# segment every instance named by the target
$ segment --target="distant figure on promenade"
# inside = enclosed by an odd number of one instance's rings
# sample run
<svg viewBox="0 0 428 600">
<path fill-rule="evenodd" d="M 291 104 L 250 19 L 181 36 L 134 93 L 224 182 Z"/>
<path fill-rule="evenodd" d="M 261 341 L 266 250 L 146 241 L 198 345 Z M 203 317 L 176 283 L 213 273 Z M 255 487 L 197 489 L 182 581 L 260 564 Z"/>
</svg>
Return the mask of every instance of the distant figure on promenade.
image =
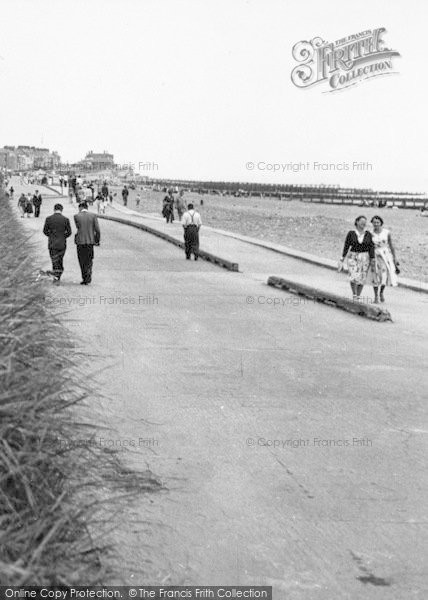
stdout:
<svg viewBox="0 0 428 600">
<path fill-rule="evenodd" d="M 85 202 L 86 202 L 87 197 L 86 190 L 80 185 L 78 185 L 76 189 L 77 189 L 76 199 L 78 203 Z"/>
<path fill-rule="evenodd" d="M 97 213 L 100 214 L 101 210 L 101 205 L 104 199 L 104 197 L 99 193 L 98 193 L 95 199 L 95 204 L 97 209 Z"/>
<path fill-rule="evenodd" d="M 94 199 L 94 192 L 93 188 L 89 185 L 85 188 L 84 187 L 85 193 L 84 202 L 85 200 L 88 204 L 92 204 Z"/>
<path fill-rule="evenodd" d="M 21 218 L 23 218 L 25 214 L 25 208 L 27 200 L 27 199 L 24 193 L 22 193 L 19 198 L 18 201 L 18 207 L 21 213 Z"/>
<path fill-rule="evenodd" d="M 127 206 L 129 191 L 126 185 L 125 185 L 123 189 L 122 188 L 122 193 L 123 205 L 126 206 Z"/>
<path fill-rule="evenodd" d="M 140 193 L 137 193 L 136 198 L 136 208 L 138 209 L 140 205 L 141 200 L 141 196 Z"/>
<path fill-rule="evenodd" d="M 34 215 L 37 219 L 40 215 L 40 213 L 42 202 L 42 197 L 40 193 L 36 190 L 33 196 L 32 201 L 34 208 Z"/>
<path fill-rule="evenodd" d="M 66 250 L 66 239 L 71 236 L 72 231 L 69 219 L 62 215 L 63 207 L 61 204 L 55 204 L 54 209 L 54 214 L 46 218 L 43 230 L 43 232 L 48 238 L 48 247 L 52 265 L 52 273 L 54 277 L 53 283 L 59 285 L 60 280 L 64 270 L 63 264 L 63 260 Z"/>
<path fill-rule="evenodd" d="M 106 198 L 109 196 L 109 189 L 107 185 L 106 181 L 104 181 L 102 186 L 101 189 L 101 195 Z"/>
<path fill-rule="evenodd" d="M 30 217 L 31 214 L 33 214 L 33 207 L 32 198 L 30 193 L 28 193 L 26 197 L 26 199 L 24 211 L 25 215 L 27 218 Z"/>
<path fill-rule="evenodd" d="M 108 199 L 100 193 L 98 193 L 95 200 L 96 205 L 98 214 L 105 214 L 106 208 L 108 203 Z"/>
<path fill-rule="evenodd" d="M 347 261 L 349 273 L 350 284 L 353 296 L 353 300 L 358 301 L 364 285 L 368 282 L 368 272 L 370 268 L 373 273 L 375 270 L 375 254 L 373 241 L 370 232 L 366 230 L 367 218 L 362 215 L 355 220 L 355 229 L 349 231 L 346 237 L 342 255 L 342 257 L 339 262 L 341 266 L 347 256 Z"/>
<path fill-rule="evenodd" d="M 162 214 L 165 218 L 166 219 L 166 223 L 173 222 L 174 220 L 174 198 L 172 192 L 173 191 L 169 191 L 167 195 L 164 197 L 163 202 Z"/>
<path fill-rule="evenodd" d="M 176 205 L 178 217 L 178 218 L 181 223 L 182 216 L 185 210 L 184 192 L 182 189 L 176 199 Z"/>
<path fill-rule="evenodd" d="M 88 285 L 92 279 L 92 270 L 94 254 L 94 245 L 99 246 L 100 242 L 100 230 L 97 216 L 93 213 L 88 212 L 88 204 L 82 201 L 79 205 L 79 213 L 74 216 L 75 223 L 77 228 L 77 232 L 75 236 L 75 242 L 77 246 L 77 254 L 82 276 L 81 285 Z"/>
<path fill-rule="evenodd" d="M 90 190 L 91 194 L 91 201 L 93 204 L 95 193 L 94 186 L 92 182 L 90 182 L 87 187 Z"/>
<path fill-rule="evenodd" d="M 109 201 L 110 205 L 112 205 L 113 199 L 113 194 L 111 191 L 108 196 Z"/>
<path fill-rule="evenodd" d="M 193 204 L 189 203 L 187 212 L 184 213 L 182 222 L 184 230 L 185 253 L 186 259 L 190 260 L 192 252 L 194 255 L 194 260 L 198 260 L 199 252 L 199 231 L 202 224 L 200 215 L 194 208 Z"/>
<path fill-rule="evenodd" d="M 14 189 L 12 185 L 9 190 L 10 196 L 13 200 L 14 193 Z"/>
<path fill-rule="evenodd" d="M 371 220 L 373 227 L 372 238 L 375 250 L 375 266 L 376 276 L 373 281 L 373 285 L 375 298 L 374 302 L 379 303 L 378 293 L 380 285 L 380 302 L 385 302 L 384 291 L 386 286 L 391 286 L 396 287 L 398 284 L 397 275 L 399 272 L 399 264 L 396 259 L 395 250 L 389 230 L 383 227 L 384 222 L 381 217 L 376 215 Z"/>
</svg>

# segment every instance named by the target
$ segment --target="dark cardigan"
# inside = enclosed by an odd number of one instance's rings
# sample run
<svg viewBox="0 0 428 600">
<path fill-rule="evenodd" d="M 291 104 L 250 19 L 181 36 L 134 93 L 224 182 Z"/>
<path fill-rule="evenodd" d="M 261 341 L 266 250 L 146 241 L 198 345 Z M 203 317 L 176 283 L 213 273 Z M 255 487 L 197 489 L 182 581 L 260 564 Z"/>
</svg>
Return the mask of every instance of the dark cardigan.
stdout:
<svg viewBox="0 0 428 600">
<path fill-rule="evenodd" d="M 361 244 L 358 241 L 357 233 L 353 229 L 347 233 L 342 256 L 344 259 L 350 249 L 353 252 L 359 253 L 368 252 L 371 260 L 375 255 L 374 245 L 372 239 L 371 233 L 365 230 L 363 241 Z"/>
</svg>

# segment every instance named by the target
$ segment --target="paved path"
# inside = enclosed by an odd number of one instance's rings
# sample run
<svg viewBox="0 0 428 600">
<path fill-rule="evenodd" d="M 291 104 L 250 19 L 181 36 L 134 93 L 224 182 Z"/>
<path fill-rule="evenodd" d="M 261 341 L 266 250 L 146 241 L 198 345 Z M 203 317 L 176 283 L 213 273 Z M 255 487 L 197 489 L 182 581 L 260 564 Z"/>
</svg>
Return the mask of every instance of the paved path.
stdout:
<svg viewBox="0 0 428 600">
<path fill-rule="evenodd" d="M 239 269 L 244 275 L 265 284 L 269 276 L 275 275 L 347 297 L 352 297 L 347 275 L 323 268 L 313 264 L 271 251 L 265 248 L 246 243 L 239 239 L 224 235 L 211 228 L 201 228 L 201 248 L 226 259 L 239 264 Z M 385 293 L 386 297 L 385 307 L 391 312 L 394 321 L 404 324 L 417 332 L 423 329 L 428 336 L 428 296 L 423 293 L 415 293 L 404 288 L 388 288 Z M 166 233 L 181 240 L 183 235 L 181 225 L 177 220 L 172 224 L 166 224 L 164 219 L 151 215 L 136 215 L 134 211 L 125 209 L 115 202 L 113 207 L 109 207 L 106 214 L 112 216 L 118 216 L 134 222 L 143 223 L 153 228 Z M 373 289 L 367 285 L 362 294 L 362 301 L 368 303 L 373 302 Z M 267 301 L 262 297 L 255 297 L 255 303 L 263 303 Z M 126 227 L 124 224 L 117 227 Z"/>
<path fill-rule="evenodd" d="M 87 357 L 87 371 L 105 368 L 95 379 L 108 397 L 102 407 L 103 419 L 117 430 L 113 439 L 135 443 L 135 453 L 128 457 L 131 464 L 149 467 L 165 481 L 168 492 L 141 499 L 134 523 L 125 523 L 118 534 L 126 583 L 219 584 L 265 584 L 274 586 L 274 598 L 284 600 L 343 600 L 424 598 L 425 561 L 427 521 L 423 499 L 426 492 L 426 396 L 427 314 L 424 294 L 390 289 L 388 306 L 396 322 L 376 323 L 270 289 L 264 284 L 267 274 L 308 278 L 316 268 L 234 240 L 227 241 L 227 251 L 235 252 L 243 273 L 231 273 L 204 262 L 185 261 L 182 250 L 139 230 L 103 221 L 101 247 L 96 249 L 93 285 L 82 290 L 74 248 L 71 243 L 65 259 L 66 271 L 62 287 L 47 287 L 47 302 L 70 306 L 63 320 Z M 46 240 L 40 235 L 41 221 L 22 219 L 41 255 L 39 266 L 47 267 Z M 44 217 L 55 200 L 47 198 L 41 213 Z M 285 300 L 276 306 L 267 303 L 267 298 Z"/>
</svg>

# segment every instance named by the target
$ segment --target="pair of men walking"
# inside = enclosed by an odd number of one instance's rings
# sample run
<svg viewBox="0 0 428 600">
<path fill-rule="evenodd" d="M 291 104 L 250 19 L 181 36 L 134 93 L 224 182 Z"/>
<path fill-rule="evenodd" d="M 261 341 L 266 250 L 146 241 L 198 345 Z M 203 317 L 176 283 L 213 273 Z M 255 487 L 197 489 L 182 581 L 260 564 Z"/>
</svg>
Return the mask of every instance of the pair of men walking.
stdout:
<svg viewBox="0 0 428 600">
<path fill-rule="evenodd" d="M 96 215 L 88 211 L 88 204 L 82 201 L 79 205 L 79 213 L 73 216 L 77 230 L 75 237 L 76 249 L 82 277 L 81 285 L 88 285 L 92 279 L 92 269 L 94 254 L 94 245 L 98 246 L 100 243 L 100 230 L 97 217 Z M 54 283 L 58 285 L 64 270 L 63 263 L 63 259 L 66 251 L 67 239 L 72 233 L 69 219 L 62 214 L 63 208 L 61 204 L 54 205 L 54 214 L 46 218 L 44 226 L 43 232 L 48 238 L 48 247 L 52 263 L 52 273 L 54 277 Z"/>
</svg>

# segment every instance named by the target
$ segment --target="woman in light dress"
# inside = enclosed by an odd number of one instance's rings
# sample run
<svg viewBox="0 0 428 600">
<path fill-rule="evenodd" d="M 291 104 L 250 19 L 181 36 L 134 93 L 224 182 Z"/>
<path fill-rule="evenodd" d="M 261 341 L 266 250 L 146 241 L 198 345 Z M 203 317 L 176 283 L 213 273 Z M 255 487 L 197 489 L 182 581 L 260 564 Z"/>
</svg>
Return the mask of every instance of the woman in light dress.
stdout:
<svg viewBox="0 0 428 600">
<path fill-rule="evenodd" d="M 375 249 L 375 272 L 373 275 L 374 302 L 376 303 L 385 301 L 384 292 L 386 286 L 398 286 L 397 275 L 399 262 L 397 262 L 394 248 L 389 230 L 383 227 L 383 219 L 376 215 L 371 220 L 373 227 L 372 238 Z"/>
</svg>

